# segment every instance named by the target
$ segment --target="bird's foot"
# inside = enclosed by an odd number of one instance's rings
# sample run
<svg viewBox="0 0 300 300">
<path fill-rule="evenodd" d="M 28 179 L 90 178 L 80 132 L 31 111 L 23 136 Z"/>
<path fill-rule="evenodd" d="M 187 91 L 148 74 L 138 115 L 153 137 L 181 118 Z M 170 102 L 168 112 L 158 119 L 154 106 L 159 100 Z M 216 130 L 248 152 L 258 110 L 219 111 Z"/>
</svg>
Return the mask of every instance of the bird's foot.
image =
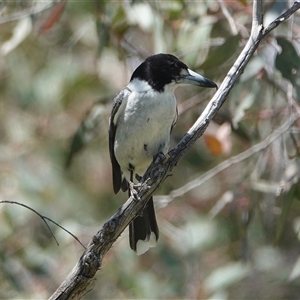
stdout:
<svg viewBox="0 0 300 300">
<path fill-rule="evenodd" d="M 131 197 L 135 200 L 137 201 L 141 201 L 141 198 L 139 197 L 137 189 L 139 189 L 142 185 L 139 183 L 136 184 L 130 181 L 128 182 L 129 196 Z"/>
<path fill-rule="evenodd" d="M 148 178 L 145 182 L 141 183 L 140 182 L 136 184 L 130 181 L 128 182 L 129 196 L 133 198 L 134 200 L 138 201 L 142 201 L 138 194 L 139 190 L 144 189 L 148 189 L 149 187 L 147 183 L 148 179 L 149 180 Z"/>
</svg>

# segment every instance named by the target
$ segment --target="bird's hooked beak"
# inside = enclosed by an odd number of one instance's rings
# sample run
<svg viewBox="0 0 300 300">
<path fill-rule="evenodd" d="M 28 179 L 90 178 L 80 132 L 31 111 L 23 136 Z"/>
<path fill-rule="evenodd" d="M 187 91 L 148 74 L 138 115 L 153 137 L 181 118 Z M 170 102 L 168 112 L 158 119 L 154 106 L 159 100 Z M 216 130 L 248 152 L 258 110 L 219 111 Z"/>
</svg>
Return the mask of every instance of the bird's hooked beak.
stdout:
<svg viewBox="0 0 300 300">
<path fill-rule="evenodd" d="M 185 70 L 184 74 L 181 74 L 180 80 L 179 82 L 183 84 L 195 85 L 198 86 L 210 88 L 214 88 L 218 89 L 218 88 L 217 84 L 201 75 L 189 69 L 187 71 Z"/>
</svg>

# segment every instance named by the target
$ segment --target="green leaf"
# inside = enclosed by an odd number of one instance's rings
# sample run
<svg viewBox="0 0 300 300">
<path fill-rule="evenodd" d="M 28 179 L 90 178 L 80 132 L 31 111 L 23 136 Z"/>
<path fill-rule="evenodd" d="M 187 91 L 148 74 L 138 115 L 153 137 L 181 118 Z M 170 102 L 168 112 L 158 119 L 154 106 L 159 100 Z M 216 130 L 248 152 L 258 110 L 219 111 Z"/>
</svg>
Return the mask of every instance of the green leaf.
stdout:
<svg viewBox="0 0 300 300">
<path fill-rule="evenodd" d="M 276 60 L 276 67 L 281 73 L 283 77 L 291 81 L 292 84 L 296 84 L 297 80 L 299 76 L 300 64 L 300 59 L 296 50 L 292 43 L 286 39 L 282 37 L 278 37 L 277 39 L 277 43 L 281 46 L 282 50 L 280 54 L 277 55 Z"/>
<path fill-rule="evenodd" d="M 297 184 L 294 184 L 286 195 L 286 199 L 285 199 L 283 204 L 282 211 L 280 219 L 278 228 L 276 234 L 275 242 L 277 245 L 279 241 L 283 232 L 285 224 L 287 221 L 288 215 L 291 209 L 291 206 L 295 197 L 295 195 L 297 192 L 297 185 L 300 183 L 295 183 Z"/>
<path fill-rule="evenodd" d="M 117 11 L 112 21 L 112 29 L 115 34 L 120 37 L 122 37 L 127 30 L 128 30 L 129 26 L 126 13 L 123 7 L 120 6 Z"/>
<path fill-rule="evenodd" d="M 239 1 L 242 5 L 246 7 L 247 6 L 248 6 L 247 0 L 238 0 L 238 3 Z"/>
<path fill-rule="evenodd" d="M 237 49 L 239 45 L 240 35 L 236 35 L 228 38 L 227 39 L 224 43 L 208 56 L 208 57 L 200 67 L 202 69 L 209 69 L 216 68 L 223 64 L 225 62 L 234 54 Z"/>
</svg>

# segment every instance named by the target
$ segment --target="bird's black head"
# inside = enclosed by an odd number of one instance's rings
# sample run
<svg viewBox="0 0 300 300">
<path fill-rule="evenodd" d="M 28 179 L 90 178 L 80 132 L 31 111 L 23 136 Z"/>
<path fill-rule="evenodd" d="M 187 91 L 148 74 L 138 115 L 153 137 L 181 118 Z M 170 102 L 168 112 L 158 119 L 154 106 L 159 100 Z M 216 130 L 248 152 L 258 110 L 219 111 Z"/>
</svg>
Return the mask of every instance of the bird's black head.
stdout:
<svg viewBox="0 0 300 300">
<path fill-rule="evenodd" d="M 173 83 L 173 86 L 181 84 L 188 84 L 200 86 L 205 87 L 212 87 L 217 88 L 216 84 L 210 80 L 188 69 L 188 67 L 176 57 L 170 54 L 161 54 L 163 53 L 149 56 L 134 72 L 130 80 L 138 79 L 146 82 L 155 90 L 159 92 L 163 92 L 166 85 Z"/>
<path fill-rule="evenodd" d="M 130 80 L 136 79 L 135 78 L 146 81 L 152 88 L 160 92 L 163 92 L 165 86 L 173 81 L 177 81 L 181 76 L 182 70 L 188 70 L 188 67 L 176 57 L 170 54 L 159 54 L 153 55 L 147 58 L 134 72 Z"/>
</svg>

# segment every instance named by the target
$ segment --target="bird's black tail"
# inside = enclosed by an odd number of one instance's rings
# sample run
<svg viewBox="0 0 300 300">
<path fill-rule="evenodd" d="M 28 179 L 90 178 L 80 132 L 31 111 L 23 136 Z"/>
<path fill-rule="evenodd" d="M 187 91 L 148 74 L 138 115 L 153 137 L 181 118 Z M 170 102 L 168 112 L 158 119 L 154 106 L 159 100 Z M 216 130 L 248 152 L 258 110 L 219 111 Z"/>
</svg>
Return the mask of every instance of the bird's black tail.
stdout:
<svg viewBox="0 0 300 300">
<path fill-rule="evenodd" d="M 131 249 L 135 251 L 139 255 L 144 253 L 151 247 L 156 246 L 157 241 L 159 237 L 159 231 L 156 220 L 154 206 L 153 202 L 153 198 L 151 197 L 148 202 L 146 207 L 143 211 L 141 216 L 136 217 L 129 225 L 129 237 L 130 245 Z"/>
</svg>

